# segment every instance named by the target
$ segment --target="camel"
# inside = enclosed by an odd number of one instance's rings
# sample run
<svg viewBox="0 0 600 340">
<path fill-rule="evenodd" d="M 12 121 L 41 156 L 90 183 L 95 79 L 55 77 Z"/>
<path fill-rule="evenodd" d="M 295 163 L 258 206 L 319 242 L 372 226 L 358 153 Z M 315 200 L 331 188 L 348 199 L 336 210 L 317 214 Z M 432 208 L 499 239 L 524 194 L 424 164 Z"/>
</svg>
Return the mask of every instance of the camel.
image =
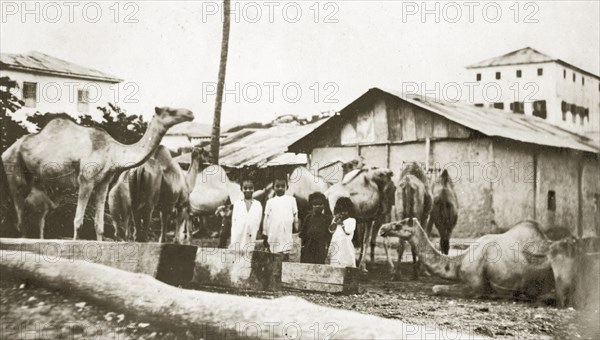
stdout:
<svg viewBox="0 0 600 340">
<path fill-rule="evenodd" d="M 161 233 L 159 238 L 159 242 L 163 242 L 166 236 L 164 227 L 168 226 L 173 218 L 173 211 L 175 214 L 175 221 L 176 225 L 174 238 L 176 243 L 183 243 L 183 233 L 187 230 L 187 242 L 191 241 L 191 235 L 189 219 L 189 197 L 190 189 L 187 183 L 185 174 L 179 165 L 174 161 L 166 147 L 161 145 L 158 148 L 155 156 L 161 166 L 162 172 L 162 177 L 158 207 L 160 215 L 161 225 Z"/>
<path fill-rule="evenodd" d="M 547 249 L 547 254 L 554 276 L 556 287 L 556 294 L 559 306 L 565 307 L 569 306 L 573 306 L 577 308 L 589 308 L 597 310 L 600 296 L 599 282 L 600 280 L 600 258 L 597 245 L 598 238 L 591 238 L 577 239 L 573 237 L 568 237 L 558 241 L 552 242 Z M 592 243 L 596 242 L 596 247 L 589 247 L 588 243 Z"/>
<path fill-rule="evenodd" d="M 218 165 L 212 164 L 207 164 L 207 154 L 204 150 L 195 148 L 192 152 L 192 161 L 188 170 L 187 179 L 189 187 L 191 191 L 189 195 L 189 212 L 191 216 L 201 217 L 203 221 L 203 225 L 206 225 L 209 216 L 213 216 L 219 206 L 239 200 L 243 198 L 243 194 L 238 184 L 230 181 L 224 168 Z"/>
<path fill-rule="evenodd" d="M 141 140 L 131 145 L 125 145 L 116 141 L 103 129 L 81 126 L 66 118 L 56 118 L 49 122 L 40 132 L 20 138 L 2 155 L 4 166 L 8 163 L 17 164 L 20 171 L 8 173 L 9 186 L 17 214 L 17 228 L 21 233 L 25 199 L 33 187 L 49 193 L 45 190 L 51 187 L 78 188 L 78 199 L 74 223 L 74 232 L 73 239 L 77 240 L 83 221 L 84 213 L 91 197 L 95 205 L 95 215 L 94 220 L 97 239 L 102 241 L 104 234 L 104 210 L 109 184 L 115 175 L 125 170 L 139 166 L 147 160 L 158 146 L 162 138 L 170 127 L 179 123 L 194 120 L 194 114 L 186 109 L 161 108 L 156 107 L 154 116 Z M 65 176 L 71 180 L 54 180 Z M 40 175 L 35 173 L 41 171 Z"/>
<path fill-rule="evenodd" d="M 344 178 L 341 183 L 338 183 L 329 188 L 325 193 L 333 212 L 335 204 L 340 197 L 349 197 L 355 206 L 357 220 L 364 220 L 365 227 L 362 233 L 362 242 L 360 245 L 360 254 L 358 262 L 358 266 L 361 271 L 367 272 L 365 255 L 367 246 L 370 242 L 375 220 L 381 215 L 387 214 L 393 203 L 388 201 L 389 197 L 385 194 L 386 188 L 394 184 L 391 178 L 393 174 L 389 169 L 380 168 L 378 169 L 359 169 L 349 172 Z"/>
<path fill-rule="evenodd" d="M 426 225 L 429 214 L 431 210 L 432 201 L 427 178 L 424 171 L 418 163 L 414 162 L 409 162 L 404 168 L 400 175 L 399 188 L 401 190 L 396 191 L 396 203 L 402 207 L 400 216 L 395 217 L 400 219 L 417 217 L 422 225 Z M 399 241 L 398 250 L 398 260 L 394 270 L 394 266 L 387 250 L 388 249 L 389 237 L 384 237 L 384 245 L 386 249 L 386 255 L 389 268 L 394 271 L 393 280 L 398 280 L 400 277 L 400 264 L 407 243 L 402 240 Z M 420 270 L 416 252 L 411 246 L 411 251 L 413 259 L 413 278 L 418 278 Z M 379 234 L 383 236 L 380 230 Z"/>
<path fill-rule="evenodd" d="M 523 221 L 518 223 L 503 234 L 486 235 L 480 238 L 461 254 L 454 256 L 448 256 L 439 252 L 430 241 L 417 218 L 407 219 L 396 222 L 388 223 L 381 227 L 382 233 L 389 236 L 396 236 L 409 241 L 411 245 L 417 252 L 421 263 L 433 274 L 445 279 L 461 282 L 453 285 L 437 285 L 433 287 L 433 293 L 443 295 L 476 296 L 487 296 L 494 295 L 518 297 L 522 294 L 529 298 L 534 298 L 551 291 L 554 287 L 554 280 L 551 266 L 545 255 L 539 250 L 544 248 L 549 240 L 542 231 L 540 225 L 534 221 Z"/>
<path fill-rule="evenodd" d="M 426 229 L 427 235 L 430 235 L 434 223 L 440 235 L 440 249 L 443 254 L 448 255 L 449 251 L 449 244 L 450 236 L 458 220 L 458 200 L 452 183 L 447 170 L 445 168 L 433 186 L 433 204 L 428 223 Z"/>
<path fill-rule="evenodd" d="M 117 231 L 125 231 L 124 238 L 121 234 L 117 237 L 127 240 L 131 240 L 131 234 L 129 224 L 130 217 L 133 217 L 133 225 L 135 232 L 135 240 L 139 242 L 147 242 L 147 235 L 154 210 L 158 209 L 160 216 L 161 231 L 159 239 L 160 244 L 165 240 L 165 230 L 172 220 L 173 211 L 176 211 L 176 220 L 175 242 L 182 243 L 182 233 L 187 221 L 188 186 L 182 170 L 173 160 L 168 150 L 164 146 L 159 145 L 150 159 L 140 166 L 126 171 L 120 175 L 117 182 L 110 191 L 108 197 L 109 208 Z"/>
</svg>

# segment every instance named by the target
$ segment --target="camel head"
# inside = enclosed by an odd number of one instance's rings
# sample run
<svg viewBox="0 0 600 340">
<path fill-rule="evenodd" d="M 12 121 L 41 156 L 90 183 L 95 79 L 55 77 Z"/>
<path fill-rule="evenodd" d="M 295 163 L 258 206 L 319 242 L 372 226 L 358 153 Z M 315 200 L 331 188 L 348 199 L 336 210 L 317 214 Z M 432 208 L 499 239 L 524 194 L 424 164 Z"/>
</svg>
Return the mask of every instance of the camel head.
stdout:
<svg viewBox="0 0 600 340">
<path fill-rule="evenodd" d="M 196 147 L 194 147 L 191 153 L 191 164 L 194 165 L 194 164 L 198 166 L 203 165 L 210 164 L 211 157 L 210 153 L 206 150 L 202 148 Z"/>
<path fill-rule="evenodd" d="M 416 228 L 421 226 L 416 218 L 411 219 L 407 218 L 400 221 L 396 221 L 388 223 L 382 225 L 379 231 L 379 236 L 386 237 L 398 237 L 404 240 L 410 240 L 416 233 Z"/>
<path fill-rule="evenodd" d="M 165 107 L 155 107 L 155 118 L 160 123 L 167 129 L 177 124 L 188 121 L 192 121 L 194 119 L 194 115 L 191 110 L 184 109 L 180 109 Z"/>
</svg>

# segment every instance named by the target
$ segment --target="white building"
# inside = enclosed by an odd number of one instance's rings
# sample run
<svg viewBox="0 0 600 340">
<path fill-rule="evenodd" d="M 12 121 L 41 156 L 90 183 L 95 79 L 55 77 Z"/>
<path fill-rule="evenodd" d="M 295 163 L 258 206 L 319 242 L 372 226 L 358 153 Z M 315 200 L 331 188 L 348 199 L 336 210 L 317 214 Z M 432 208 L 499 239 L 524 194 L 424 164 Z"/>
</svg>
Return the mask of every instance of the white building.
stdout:
<svg viewBox="0 0 600 340">
<path fill-rule="evenodd" d="M 99 71 L 82 66 L 41 53 L 33 51 L 25 54 L 0 54 L 0 76 L 7 76 L 18 83 L 16 96 L 24 101 L 25 105 L 17 113 L 26 115 L 41 112 L 60 113 L 64 112 L 74 116 L 81 113 L 97 116 L 101 113 L 96 108 L 100 106 L 107 106 L 108 102 L 114 103 L 118 92 L 118 84 L 123 80 Z"/>
<path fill-rule="evenodd" d="M 467 67 L 470 71 L 468 80 L 480 82 L 479 90 L 473 91 L 473 98 L 469 99 L 477 106 L 493 107 L 517 114 L 531 115 L 546 119 L 550 123 L 577 133 L 597 136 L 600 132 L 600 77 L 559 59 L 553 58 L 531 48 L 528 47 L 500 56 L 485 60 Z"/>
</svg>

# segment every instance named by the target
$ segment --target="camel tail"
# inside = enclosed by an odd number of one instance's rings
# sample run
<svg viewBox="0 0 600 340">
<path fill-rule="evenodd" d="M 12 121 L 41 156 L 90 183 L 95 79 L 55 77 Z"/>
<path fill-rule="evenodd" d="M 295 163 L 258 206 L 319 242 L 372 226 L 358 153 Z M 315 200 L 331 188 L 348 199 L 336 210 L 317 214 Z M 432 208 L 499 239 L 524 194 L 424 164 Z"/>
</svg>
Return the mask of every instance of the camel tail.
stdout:
<svg viewBox="0 0 600 340">
<path fill-rule="evenodd" d="M 445 169 L 444 169 L 440 176 L 440 181 L 443 186 L 447 186 L 450 181 L 450 178 L 447 170 Z"/>
</svg>

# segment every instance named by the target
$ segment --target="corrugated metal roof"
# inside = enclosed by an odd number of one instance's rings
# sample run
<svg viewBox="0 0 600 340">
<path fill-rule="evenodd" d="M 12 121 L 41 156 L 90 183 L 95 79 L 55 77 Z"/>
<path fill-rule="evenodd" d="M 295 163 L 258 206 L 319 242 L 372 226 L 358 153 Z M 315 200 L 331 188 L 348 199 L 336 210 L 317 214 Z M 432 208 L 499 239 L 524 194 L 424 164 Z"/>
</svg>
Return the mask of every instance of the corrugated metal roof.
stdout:
<svg viewBox="0 0 600 340">
<path fill-rule="evenodd" d="M 537 63 L 554 62 L 561 64 L 561 65 L 569 67 L 582 73 L 600 80 L 600 76 L 580 68 L 574 65 L 559 59 L 553 58 L 530 47 L 526 47 L 503 55 L 484 60 L 466 67 L 468 69 L 482 68 L 498 66 L 516 65 Z"/>
<path fill-rule="evenodd" d="M 230 135 L 221 141 L 220 158 L 220 165 L 232 168 L 241 168 L 247 166 L 252 166 L 263 167 L 277 165 L 299 165 L 307 163 L 306 155 L 302 154 L 287 153 L 288 146 L 310 133 L 327 121 L 330 118 L 325 118 L 309 124 L 303 125 L 279 125 L 264 129 L 244 129 Z M 178 163 L 189 164 L 191 155 L 188 153 L 174 158 Z"/>
<path fill-rule="evenodd" d="M 48 55 L 37 51 L 32 51 L 25 54 L 12 54 L 4 53 L 0 54 L 0 65 L 3 68 L 57 75 L 76 78 L 99 80 L 111 83 L 118 83 L 123 81 L 123 80 L 100 71 L 82 66 L 57 58 Z"/>
<path fill-rule="evenodd" d="M 374 95 L 387 94 L 406 101 L 461 125 L 491 137 L 499 137 L 521 142 L 553 147 L 564 148 L 595 153 L 600 153 L 600 148 L 590 138 L 567 131 L 549 123 L 543 119 L 537 117 L 508 113 L 497 109 L 476 107 L 470 104 L 460 102 L 454 103 L 430 98 L 418 95 L 408 94 L 398 91 L 372 88 L 339 112 L 341 118 L 348 114 L 355 113 L 355 110 L 346 110 L 358 102 Z M 310 141 L 313 136 L 307 135 L 300 141 L 291 145 L 289 150 L 299 150 L 303 148 L 302 144 Z M 329 124 L 322 126 L 322 129 L 327 129 Z"/>
<path fill-rule="evenodd" d="M 550 62 L 555 60 L 549 56 L 538 51 L 530 47 L 526 47 L 503 55 L 488 59 L 482 61 L 471 65 L 467 66 L 467 68 L 478 68 L 496 66 L 522 64 L 535 63 Z"/>
<path fill-rule="evenodd" d="M 596 153 L 600 151 L 589 138 L 573 133 L 551 124 L 541 118 L 519 114 L 508 113 L 497 109 L 476 107 L 470 104 L 459 102 L 455 103 L 431 99 L 427 97 L 388 90 L 374 89 L 386 92 L 446 118 L 461 125 L 480 132 L 485 135 L 505 138 L 522 142 L 555 147 L 565 148 Z"/>
<path fill-rule="evenodd" d="M 190 137 L 199 137 L 210 136 L 212 127 L 210 124 L 204 124 L 196 122 L 185 122 L 178 124 L 169 129 L 166 135 L 184 135 Z"/>
</svg>

